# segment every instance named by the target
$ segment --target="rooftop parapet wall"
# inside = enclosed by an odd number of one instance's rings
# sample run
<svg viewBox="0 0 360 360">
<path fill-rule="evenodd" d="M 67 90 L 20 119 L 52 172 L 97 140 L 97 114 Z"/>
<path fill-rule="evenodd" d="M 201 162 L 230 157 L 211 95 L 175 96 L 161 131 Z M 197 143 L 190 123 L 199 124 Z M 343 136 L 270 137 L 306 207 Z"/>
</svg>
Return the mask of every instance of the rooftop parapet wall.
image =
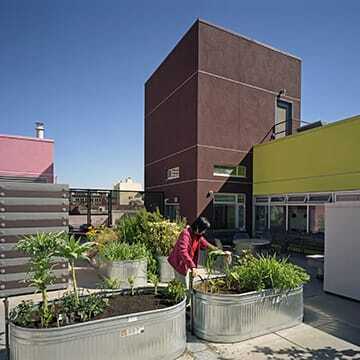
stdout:
<svg viewBox="0 0 360 360">
<path fill-rule="evenodd" d="M 18 136 L 0 135 L 0 176 L 21 177 L 44 178 L 51 183 L 54 181 L 54 171 L 53 156 L 54 140 Z"/>
<path fill-rule="evenodd" d="M 254 160 L 253 167 L 254 195 L 332 191 L 355 190 L 360 189 L 360 115 L 351 118 L 336 122 L 323 127 L 296 134 L 267 143 L 254 146 Z"/>
</svg>

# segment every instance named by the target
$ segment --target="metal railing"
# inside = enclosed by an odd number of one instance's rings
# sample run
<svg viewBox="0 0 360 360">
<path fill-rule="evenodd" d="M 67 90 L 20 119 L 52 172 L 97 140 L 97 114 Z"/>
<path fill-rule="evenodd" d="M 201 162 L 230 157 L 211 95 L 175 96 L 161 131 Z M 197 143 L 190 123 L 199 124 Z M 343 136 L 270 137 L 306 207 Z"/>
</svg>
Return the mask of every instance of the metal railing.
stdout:
<svg viewBox="0 0 360 360">
<path fill-rule="evenodd" d="M 164 196 L 162 192 L 153 192 L 117 190 L 91 189 L 73 188 L 69 190 L 69 222 L 72 230 L 87 226 L 94 226 L 105 225 L 109 227 L 113 226 L 118 219 L 125 214 L 135 213 L 142 209 L 154 212 L 157 208 L 163 215 L 164 211 Z"/>
<path fill-rule="evenodd" d="M 279 135 L 285 133 L 286 135 L 290 135 L 290 133 L 288 133 L 288 130 L 285 125 L 285 130 L 279 131 L 275 131 L 277 126 L 284 124 L 287 124 L 292 123 L 292 119 L 290 122 L 288 120 L 284 120 L 286 121 L 279 122 L 273 125 L 266 134 L 260 142 L 259 141 L 260 144 L 264 142 L 270 135 L 270 139 L 272 140 L 276 139 L 277 135 Z M 301 120 L 298 121 L 300 125 L 299 128 L 301 125 L 302 124 L 309 125 L 312 123 Z"/>
</svg>

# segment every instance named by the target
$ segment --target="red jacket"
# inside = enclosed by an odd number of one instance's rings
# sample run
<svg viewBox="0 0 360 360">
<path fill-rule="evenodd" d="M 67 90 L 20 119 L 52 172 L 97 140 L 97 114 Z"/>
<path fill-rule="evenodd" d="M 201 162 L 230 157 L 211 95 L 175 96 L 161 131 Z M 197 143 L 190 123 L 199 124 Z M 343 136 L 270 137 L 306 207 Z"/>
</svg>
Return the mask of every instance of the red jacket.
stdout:
<svg viewBox="0 0 360 360">
<path fill-rule="evenodd" d="M 188 270 L 197 267 L 198 260 L 199 254 L 199 250 L 206 248 L 210 245 L 203 236 L 199 236 L 194 234 L 188 225 L 181 233 L 177 241 L 168 258 L 168 261 L 173 268 L 179 273 L 185 276 Z M 196 249 L 193 249 L 194 240 L 198 242 Z"/>
</svg>

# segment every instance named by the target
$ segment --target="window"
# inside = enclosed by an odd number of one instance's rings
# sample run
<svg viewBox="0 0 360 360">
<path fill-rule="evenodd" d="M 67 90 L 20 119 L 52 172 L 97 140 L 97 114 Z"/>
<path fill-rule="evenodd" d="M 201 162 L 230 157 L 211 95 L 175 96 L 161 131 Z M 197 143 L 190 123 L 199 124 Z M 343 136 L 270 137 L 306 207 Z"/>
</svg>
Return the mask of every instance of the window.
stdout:
<svg viewBox="0 0 360 360">
<path fill-rule="evenodd" d="M 300 232 L 307 232 L 307 206 L 289 206 L 288 209 L 288 220 L 289 224 L 288 227 L 289 231 Z"/>
<path fill-rule="evenodd" d="M 290 203 L 305 203 L 307 199 L 307 196 L 305 195 L 289 195 L 287 200 L 289 204 Z"/>
<path fill-rule="evenodd" d="M 213 213 L 213 217 L 214 229 L 236 229 L 245 230 L 246 224 L 245 218 L 246 214 L 246 206 L 245 208 L 246 199 L 245 194 L 234 194 L 218 193 L 214 194 Z"/>
<path fill-rule="evenodd" d="M 277 231 L 284 231 L 286 228 L 286 207 L 284 206 L 271 206 L 270 211 L 270 222 L 271 230 L 276 232 Z"/>
<path fill-rule="evenodd" d="M 261 204 L 259 203 L 263 204 L 267 204 L 269 199 L 267 198 L 269 197 L 259 197 L 259 196 L 255 198 L 255 202 Z"/>
<path fill-rule="evenodd" d="M 214 229 L 235 229 L 236 227 L 236 207 L 235 205 L 219 204 L 214 204 Z"/>
<path fill-rule="evenodd" d="M 323 203 L 330 202 L 332 197 L 332 195 L 330 194 L 310 194 L 309 197 L 308 202 L 311 203 Z"/>
<path fill-rule="evenodd" d="M 277 102 L 275 118 L 274 134 L 275 138 L 279 138 L 283 137 L 292 133 L 292 104 L 284 101 L 278 100 Z"/>
<path fill-rule="evenodd" d="M 167 179 L 170 180 L 176 179 L 180 177 L 180 168 L 178 167 L 173 167 L 175 168 L 171 168 L 167 170 Z"/>
<path fill-rule="evenodd" d="M 360 193 L 339 193 L 341 194 L 336 194 L 336 201 L 360 201 Z"/>
<path fill-rule="evenodd" d="M 224 194 L 218 193 L 214 195 L 214 202 L 219 203 L 235 203 L 236 201 L 236 195 L 230 194 Z"/>
<path fill-rule="evenodd" d="M 246 167 L 241 165 L 235 166 L 215 165 L 213 174 L 214 176 L 237 177 L 241 177 L 245 178 L 246 176 Z"/>
<path fill-rule="evenodd" d="M 267 230 L 268 224 L 268 206 L 258 206 L 258 204 L 255 208 L 255 231 L 261 233 Z"/>
<path fill-rule="evenodd" d="M 285 203 L 285 196 L 272 196 L 271 199 L 271 203 Z"/>
<path fill-rule="evenodd" d="M 311 233 L 316 234 L 322 234 L 324 233 L 325 225 L 325 206 L 323 205 L 318 205 L 316 206 L 310 206 L 309 209 L 309 229 Z"/>
<path fill-rule="evenodd" d="M 173 221 L 174 221 L 179 218 L 180 218 L 180 204 L 178 203 L 170 203 L 166 198 L 165 201 L 165 217 L 170 220 Z"/>
</svg>

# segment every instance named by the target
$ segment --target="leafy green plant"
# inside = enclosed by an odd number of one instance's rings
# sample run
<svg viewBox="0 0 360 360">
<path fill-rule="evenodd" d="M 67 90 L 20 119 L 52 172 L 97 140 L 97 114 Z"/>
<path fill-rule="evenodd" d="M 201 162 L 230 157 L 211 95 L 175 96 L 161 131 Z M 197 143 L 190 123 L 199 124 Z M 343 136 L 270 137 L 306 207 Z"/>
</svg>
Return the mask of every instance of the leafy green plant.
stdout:
<svg viewBox="0 0 360 360">
<path fill-rule="evenodd" d="M 224 279 L 222 278 L 213 278 L 207 280 L 208 291 L 211 293 L 219 293 L 221 288 L 223 288 L 224 287 L 226 283 Z"/>
<path fill-rule="evenodd" d="M 80 243 L 80 240 L 76 240 L 73 235 L 69 236 L 65 233 L 61 236 L 61 241 L 59 245 L 58 255 L 65 258 L 69 261 L 70 271 L 72 279 L 73 287 L 76 301 L 79 301 L 78 289 L 76 276 L 75 265 L 75 260 L 88 259 L 87 252 L 90 251 L 94 244 L 93 242 L 87 242 L 83 244 Z"/>
<path fill-rule="evenodd" d="M 149 222 L 159 221 L 163 220 L 163 218 L 159 211 L 153 212 L 153 213 L 142 210 L 133 215 L 125 215 L 120 218 L 116 223 L 115 229 L 114 229 L 117 233 L 119 239 L 130 244 L 135 243 L 139 243 L 146 244 L 148 239 L 147 237 L 148 233 L 148 226 Z"/>
<path fill-rule="evenodd" d="M 214 273 L 214 269 L 216 261 L 219 256 L 224 256 L 225 254 L 225 252 L 221 250 L 213 250 L 208 253 L 205 264 L 205 267 L 207 271 L 207 273 L 209 277 Z"/>
<path fill-rule="evenodd" d="M 185 225 L 185 219 L 180 219 L 175 223 L 170 222 L 163 217 L 158 210 L 154 212 L 149 212 L 145 210 L 141 210 L 134 215 L 123 215 L 117 222 L 114 230 L 117 234 L 120 241 L 132 244 L 139 243 L 146 246 L 148 252 L 147 256 L 148 270 L 148 275 L 157 274 L 158 270 L 158 263 L 156 257 L 158 255 L 168 255 L 172 246 L 181 230 Z"/>
<path fill-rule="evenodd" d="M 214 273 L 216 260 L 217 260 L 219 256 L 223 256 L 225 255 L 224 251 L 220 250 L 213 250 L 208 253 L 205 263 L 205 267 L 206 269 L 207 275 L 206 279 L 201 279 L 203 283 L 204 290 L 207 292 L 219 292 L 219 288 L 224 285 L 224 280 L 218 279 L 220 278 L 215 279 L 211 279 Z"/>
<path fill-rule="evenodd" d="M 88 321 L 104 312 L 108 304 L 107 300 L 100 295 L 95 293 L 90 293 L 85 296 L 82 296 L 77 299 L 74 293 L 67 293 L 62 297 L 61 301 L 58 305 L 60 314 L 64 316 L 60 317 L 64 319 L 66 324 L 70 324 L 76 321 L 82 321 L 80 322 Z"/>
<path fill-rule="evenodd" d="M 102 286 L 100 286 L 104 289 L 108 289 L 115 290 L 119 288 L 120 288 L 120 280 L 116 278 L 106 277 L 104 277 L 103 280 Z"/>
<path fill-rule="evenodd" d="M 170 281 L 166 290 L 166 293 L 169 299 L 173 300 L 176 304 L 177 303 L 181 301 L 185 298 L 187 294 L 187 290 L 185 286 L 179 281 L 175 279 L 174 279 Z"/>
<path fill-rule="evenodd" d="M 92 293 L 80 298 L 79 306 L 78 308 L 78 312 L 81 321 L 88 321 L 104 312 L 108 304 L 108 300 L 99 295 L 95 293 Z"/>
<path fill-rule="evenodd" d="M 52 263 L 54 258 L 58 252 L 60 239 L 62 235 L 61 233 L 38 233 L 35 235 L 29 235 L 20 240 L 17 245 L 17 249 L 23 252 L 30 257 L 30 268 L 28 274 L 30 281 L 30 285 L 36 288 L 42 294 L 42 304 L 40 309 L 41 327 L 47 327 L 52 318 L 51 312 L 48 305 L 47 287 L 52 284 L 55 278 L 53 271 L 53 267 Z"/>
<path fill-rule="evenodd" d="M 79 305 L 79 301 L 77 300 L 75 295 L 73 292 L 69 292 L 64 294 L 61 300 L 61 307 L 58 311 L 64 314 L 64 319 L 66 323 L 70 323 L 75 320 L 75 316 L 78 310 Z"/>
<path fill-rule="evenodd" d="M 152 273 L 149 277 L 149 281 L 154 285 L 154 294 L 156 295 L 158 294 L 158 290 L 159 278 L 157 275 L 153 274 Z"/>
<path fill-rule="evenodd" d="M 103 226 L 96 228 L 87 233 L 89 240 L 95 243 L 96 243 L 97 247 L 99 248 L 105 245 L 110 242 L 119 240 L 119 237 L 117 233 L 114 229 Z"/>
<path fill-rule="evenodd" d="M 310 279 L 309 275 L 300 267 L 289 262 L 287 258 L 281 259 L 277 259 L 275 255 L 271 256 L 264 256 L 249 258 L 240 265 L 235 266 L 228 275 L 231 277 L 231 281 L 239 290 L 254 291 L 258 291 L 266 289 L 284 290 L 288 290 L 296 288 L 309 281 Z"/>
<path fill-rule="evenodd" d="M 19 326 L 26 327 L 30 326 L 33 323 L 35 310 L 33 301 L 23 301 L 18 305 L 11 311 L 9 315 L 9 319 L 15 324 Z"/>
<path fill-rule="evenodd" d="M 161 256 L 168 256 L 176 241 L 179 235 L 183 228 L 180 224 L 175 223 L 168 220 L 163 220 L 155 222 L 149 222 L 148 227 L 148 234 L 149 236 L 148 241 L 156 254 L 156 255 Z"/>
<path fill-rule="evenodd" d="M 136 244 L 130 244 L 118 241 L 114 241 L 116 242 L 111 242 L 99 249 L 99 254 L 102 259 L 109 261 L 116 261 L 133 260 L 137 260 L 146 259 L 148 255 L 148 251 L 144 245 L 135 243 Z"/>
</svg>

